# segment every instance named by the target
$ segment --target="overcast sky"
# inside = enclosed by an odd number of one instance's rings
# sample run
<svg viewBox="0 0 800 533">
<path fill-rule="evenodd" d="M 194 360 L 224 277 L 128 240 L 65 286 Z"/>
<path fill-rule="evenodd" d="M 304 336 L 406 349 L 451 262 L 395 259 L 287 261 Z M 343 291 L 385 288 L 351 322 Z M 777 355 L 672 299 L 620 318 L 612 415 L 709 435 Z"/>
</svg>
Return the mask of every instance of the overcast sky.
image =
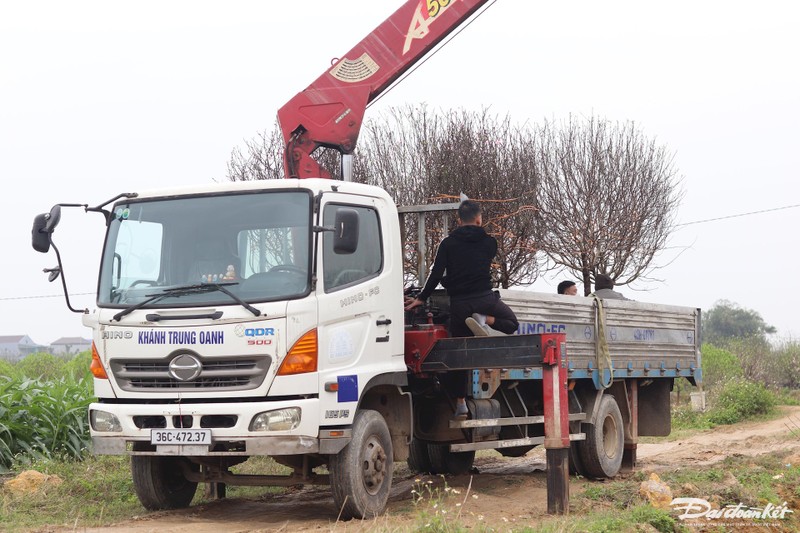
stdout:
<svg viewBox="0 0 800 533">
<path fill-rule="evenodd" d="M 565 119 L 570 114 L 636 122 L 642 132 L 673 151 L 685 194 L 677 219 L 681 223 L 723 218 L 679 227 L 658 263 L 666 266 L 655 274 L 662 280 L 621 289 L 635 300 L 707 308 L 723 298 L 757 311 L 785 337 L 800 338 L 799 314 L 793 296 L 797 268 L 800 191 L 796 159 L 800 151 L 800 37 L 797 8 L 789 1 L 734 2 L 717 0 L 656 2 L 498 0 L 444 48 L 369 109 L 366 117 L 375 117 L 391 106 L 425 103 L 438 109 L 486 107 L 518 124 Z M 6 188 L 0 211 L 4 255 L 0 261 L 0 335 L 26 335 L 44 345 L 64 336 L 91 336 L 64 303 L 59 282 L 49 284 L 41 269 L 56 265 L 55 255 L 34 253 L 29 243 L 32 218 L 59 202 L 98 204 L 122 192 L 223 181 L 231 150 L 272 126 L 278 109 L 395 10 L 401 0 L 314 0 L 290 2 L 255 1 L 17 2 L 0 0 L 0 175 Z M 62 253 L 73 307 L 92 307 L 103 233 L 101 216 L 66 210 L 54 238 Z M 550 292 L 563 276 L 540 279 L 533 288 Z"/>
</svg>

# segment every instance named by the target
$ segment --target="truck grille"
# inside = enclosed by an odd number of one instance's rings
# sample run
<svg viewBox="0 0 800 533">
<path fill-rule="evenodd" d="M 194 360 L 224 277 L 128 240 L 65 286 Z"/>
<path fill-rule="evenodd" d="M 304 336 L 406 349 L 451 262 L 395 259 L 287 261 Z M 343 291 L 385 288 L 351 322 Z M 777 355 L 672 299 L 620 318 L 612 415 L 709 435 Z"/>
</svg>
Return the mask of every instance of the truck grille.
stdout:
<svg viewBox="0 0 800 533">
<path fill-rule="evenodd" d="M 197 356 L 202 365 L 202 369 L 197 377 L 189 381 L 180 381 L 170 375 L 169 366 L 171 359 L 147 360 L 114 360 L 110 362 L 112 371 L 120 388 L 126 391 L 194 391 L 208 389 L 223 391 L 238 391 L 258 388 L 263 382 L 271 363 L 271 358 L 267 356 L 250 356 L 242 357 L 232 356 L 224 358 L 204 358 Z"/>
</svg>

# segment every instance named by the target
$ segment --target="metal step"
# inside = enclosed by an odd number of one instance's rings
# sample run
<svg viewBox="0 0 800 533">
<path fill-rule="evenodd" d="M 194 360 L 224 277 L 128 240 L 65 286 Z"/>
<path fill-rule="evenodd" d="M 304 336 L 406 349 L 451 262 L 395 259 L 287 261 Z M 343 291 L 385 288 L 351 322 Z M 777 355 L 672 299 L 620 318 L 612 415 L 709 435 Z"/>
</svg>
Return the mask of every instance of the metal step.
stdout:
<svg viewBox="0 0 800 533">
<path fill-rule="evenodd" d="M 545 437 L 541 436 L 539 437 L 533 437 L 479 442 L 473 443 L 468 443 L 450 444 L 450 452 L 462 452 L 476 450 L 498 449 L 525 446 L 539 445 L 544 443 Z M 570 441 L 585 440 L 585 433 L 570 434 Z"/>
<path fill-rule="evenodd" d="M 544 423 L 544 416 L 538 416 L 514 417 L 467 420 L 449 420 L 449 428 L 467 428 L 488 427 L 518 425 L 539 424 Z M 586 419 L 586 413 L 569 414 L 569 421 L 581 421 Z"/>
</svg>

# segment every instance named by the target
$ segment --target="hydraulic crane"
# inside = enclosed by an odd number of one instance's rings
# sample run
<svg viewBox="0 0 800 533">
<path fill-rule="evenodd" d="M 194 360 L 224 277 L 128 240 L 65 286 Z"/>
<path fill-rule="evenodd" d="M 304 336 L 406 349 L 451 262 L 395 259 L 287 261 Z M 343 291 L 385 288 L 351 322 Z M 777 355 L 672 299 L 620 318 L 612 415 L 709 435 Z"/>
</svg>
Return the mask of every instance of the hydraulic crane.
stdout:
<svg viewBox="0 0 800 533">
<path fill-rule="evenodd" d="M 286 145 L 284 162 L 286 178 L 330 178 L 330 174 L 311 156 L 318 147 L 334 148 L 343 154 L 351 154 L 355 149 L 367 105 L 393 84 L 396 80 L 485 4 L 490 0 L 407 0 L 404 4 L 306 88 L 295 96 L 279 110 L 278 117 Z"/>
</svg>

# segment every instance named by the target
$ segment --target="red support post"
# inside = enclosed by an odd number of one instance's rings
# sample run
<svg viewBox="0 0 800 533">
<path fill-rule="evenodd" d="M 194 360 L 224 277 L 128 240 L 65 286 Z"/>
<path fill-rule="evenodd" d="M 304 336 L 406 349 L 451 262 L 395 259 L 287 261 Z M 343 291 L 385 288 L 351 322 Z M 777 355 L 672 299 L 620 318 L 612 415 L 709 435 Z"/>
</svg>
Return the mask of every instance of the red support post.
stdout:
<svg viewBox="0 0 800 533">
<path fill-rule="evenodd" d="M 544 420 L 547 473 L 547 511 L 552 514 L 567 514 L 569 509 L 569 448 L 570 444 L 569 433 L 569 409 L 567 391 L 567 372 L 566 334 L 541 334 L 542 353 Z"/>
</svg>

